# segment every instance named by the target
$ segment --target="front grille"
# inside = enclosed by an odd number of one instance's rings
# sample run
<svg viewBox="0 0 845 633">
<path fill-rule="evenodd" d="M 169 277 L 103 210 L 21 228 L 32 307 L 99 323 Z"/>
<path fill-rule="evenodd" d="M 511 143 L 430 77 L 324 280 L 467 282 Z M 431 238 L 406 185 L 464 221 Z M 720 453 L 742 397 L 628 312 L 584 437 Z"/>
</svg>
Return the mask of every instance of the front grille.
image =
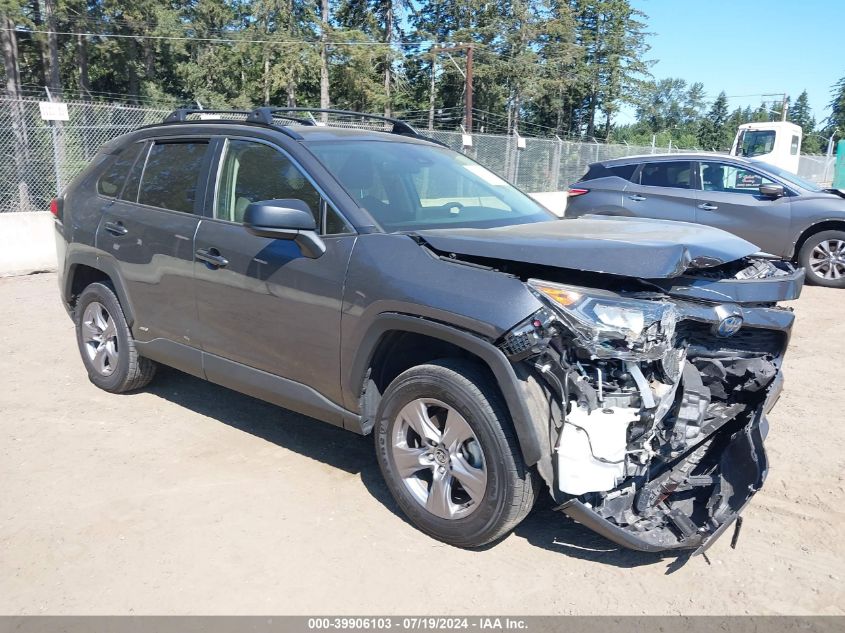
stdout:
<svg viewBox="0 0 845 633">
<path fill-rule="evenodd" d="M 778 356 L 782 353 L 786 343 L 786 336 L 782 331 L 759 328 L 742 327 L 734 336 L 724 338 L 716 335 L 711 331 L 712 324 L 689 320 L 684 320 L 677 324 L 675 337 L 678 344 L 684 341 L 688 344 L 711 348 L 741 352 L 762 353 Z"/>
</svg>

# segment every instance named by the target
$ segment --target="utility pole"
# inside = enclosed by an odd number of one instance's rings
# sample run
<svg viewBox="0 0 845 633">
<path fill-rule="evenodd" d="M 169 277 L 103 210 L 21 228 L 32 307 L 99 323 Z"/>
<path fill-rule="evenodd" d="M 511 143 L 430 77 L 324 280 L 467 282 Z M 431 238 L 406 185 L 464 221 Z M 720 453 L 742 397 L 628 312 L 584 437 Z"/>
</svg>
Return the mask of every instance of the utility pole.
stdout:
<svg viewBox="0 0 845 633">
<path fill-rule="evenodd" d="M 472 44 L 467 44 L 467 52 L 465 86 L 465 126 L 467 134 L 472 134 L 473 94 L 473 48 Z"/>
<path fill-rule="evenodd" d="M 473 43 L 463 44 L 460 43 L 447 48 L 439 47 L 432 48 L 430 52 L 434 55 L 437 53 L 445 53 L 465 79 L 465 132 L 472 135 L 472 126 L 473 92 L 472 88 L 473 76 Z M 466 51 L 466 72 L 463 71 L 452 58 L 450 53 L 458 51 Z"/>
<path fill-rule="evenodd" d="M 781 114 L 782 112 L 782 118 L 781 120 L 785 122 L 787 120 L 788 98 L 787 94 L 785 93 L 783 94 Z"/>
</svg>

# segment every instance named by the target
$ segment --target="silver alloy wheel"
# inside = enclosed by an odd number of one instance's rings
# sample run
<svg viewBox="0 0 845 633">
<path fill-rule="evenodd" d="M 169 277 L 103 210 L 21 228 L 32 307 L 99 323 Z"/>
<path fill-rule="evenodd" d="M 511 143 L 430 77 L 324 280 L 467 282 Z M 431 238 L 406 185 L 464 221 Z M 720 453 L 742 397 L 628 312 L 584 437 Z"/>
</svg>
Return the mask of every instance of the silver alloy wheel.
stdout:
<svg viewBox="0 0 845 633">
<path fill-rule="evenodd" d="M 109 376 L 115 371 L 118 359 L 118 349 L 117 334 L 114 320 L 104 306 L 96 301 L 92 301 L 86 308 L 83 314 L 81 330 L 84 348 L 89 360 L 96 371 L 103 376 Z"/>
<path fill-rule="evenodd" d="M 480 443 L 464 417 L 449 405 L 435 399 L 421 398 L 410 402 L 399 412 L 393 426 L 391 450 L 394 464 L 407 489 L 418 503 L 436 516 L 446 519 L 458 519 L 469 515 L 477 509 L 484 496 L 487 485 L 487 473 L 484 456 Z"/>
<path fill-rule="evenodd" d="M 839 279 L 845 277 L 845 240 L 833 239 L 829 239 L 821 242 L 814 247 L 809 259 L 810 266 L 813 273 L 825 279 Z"/>
</svg>

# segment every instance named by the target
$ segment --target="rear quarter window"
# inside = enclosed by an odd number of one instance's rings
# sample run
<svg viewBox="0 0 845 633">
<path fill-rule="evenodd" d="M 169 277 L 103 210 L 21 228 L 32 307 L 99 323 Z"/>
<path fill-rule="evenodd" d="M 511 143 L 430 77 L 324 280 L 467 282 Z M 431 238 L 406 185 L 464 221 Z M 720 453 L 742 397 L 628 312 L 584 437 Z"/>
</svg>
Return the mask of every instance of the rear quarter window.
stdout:
<svg viewBox="0 0 845 633">
<path fill-rule="evenodd" d="M 129 173 L 131 169 L 142 149 L 144 143 L 135 143 L 123 149 L 120 153 L 111 157 L 105 170 L 100 177 L 97 183 L 97 190 L 100 195 L 113 198 L 119 195 Z"/>
</svg>

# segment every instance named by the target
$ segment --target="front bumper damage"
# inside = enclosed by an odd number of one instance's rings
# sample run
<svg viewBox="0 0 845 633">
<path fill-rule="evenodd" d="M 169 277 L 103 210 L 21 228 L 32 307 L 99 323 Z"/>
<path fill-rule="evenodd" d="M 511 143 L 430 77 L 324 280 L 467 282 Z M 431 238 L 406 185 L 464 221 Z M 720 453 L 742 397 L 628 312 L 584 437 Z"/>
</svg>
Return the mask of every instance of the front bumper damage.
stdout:
<svg viewBox="0 0 845 633">
<path fill-rule="evenodd" d="M 555 406 L 547 407 L 550 463 L 537 465 L 562 513 L 618 544 L 639 551 L 705 550 L 736 521 L 744 507 L 765 482 L 768 466 L 764 443 L 769 428 L 766 416 L 779 397 L 784 382 L 780 369 L 794 317 L 791 311 L 774 305 L 776 300 L 793 298 L 800 294 L 802 271 L 788 271 L 775 279 L 762 279 L 765 300 L 756 296 L 751 285 L 762 280 L 749 279 L 743 284 L 733 277 L 720 286 L 719 279 L 680 281 L 678 293 L 671 286 L 663 289 L 678 310 L 671 343 L 663 357 L 633 361 L 601 357 L 572 343 L 574 338 L 552 309 L 535 315 L 500 341 L 500 348 Z M 728 313 L 742 316 L 742 329 L 729 336 L 719 335 L 718 327 Z"/>
<path fill-rule="evenodd" d="M 768 470 L 767 460 L 763 443 L 766 425 L 765 418 L 761 417 L 731 435 L 718 458 L 718 469 L 709 475 L 691 475 L 700 456 L 698 449 L 693 451 L 674 466 L 646 484 L 639 493 L 640 498 L 668 519 L 664 525 L 644 530 L 621 527 L 577 498 L 565 502 L 558 508 L 572 519 L 614 542 L 633 550 L 655 552 L 676 549 L 688 549 L 697 548 L 695 554 L 701 553 L 732 525 L 751 498 L 762 486 Z M 696 522 L 683 510 L 674 507 L 670 496 L 693 491 L 697 488 L 707 489 L 708 515 L 704 521 Z M 624 493 L 614 489 L 613 493 Z"/>
</svg>

